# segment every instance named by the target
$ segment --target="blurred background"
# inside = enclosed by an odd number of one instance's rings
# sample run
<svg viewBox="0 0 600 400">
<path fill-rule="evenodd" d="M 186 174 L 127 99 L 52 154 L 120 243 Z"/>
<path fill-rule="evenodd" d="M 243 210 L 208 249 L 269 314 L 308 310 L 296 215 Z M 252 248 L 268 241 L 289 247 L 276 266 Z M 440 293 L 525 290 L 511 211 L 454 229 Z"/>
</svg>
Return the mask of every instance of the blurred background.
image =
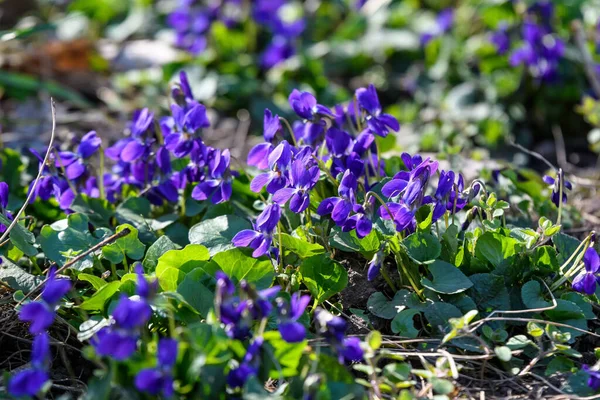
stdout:
<svg viewBox="0 0 600 400">
<path fill-rule="evenodd" d="M 402 123 L 400 134 L 380 140 L 383 152 L 435 152 L 473 177 L 481 173 L 482 166 L 499 169 L 506 163 L 545 171 L 548 165 L 510 145 L 513 141 L 537 152 L 564 169 L 590 179 L 596 177 L 600 138 L 600 23 L 600 0 L 525 1 L 515 0 L 288 0 L 62 0 L 0 0 L 0 121 L 3 145 L 14 147 L 43 147 L 48 141 L 51 120 L 49 96 L 57 100 L 57 132 L 62 139 L 78 138 L 91 129 L 107 140 L 121 138 L 133 111 L 146 106 L 159 114 L 169 109 L 171 84 L 182 69 L 187 72 L 195 97 L 209 108 L 212 127 L 204 133 L 209 144 L 232 148 L 232 154 L 243 161 L 246 150 L 261 138 L 263 112 L 266 107 L 283 116 L 290 114 L 287 97 L 294 88 L 315 92 L 320 103 L 330 105 L 348 101 L 356 88 L 372 83 L 378 88 L 382 105 Z"/>
</svg>

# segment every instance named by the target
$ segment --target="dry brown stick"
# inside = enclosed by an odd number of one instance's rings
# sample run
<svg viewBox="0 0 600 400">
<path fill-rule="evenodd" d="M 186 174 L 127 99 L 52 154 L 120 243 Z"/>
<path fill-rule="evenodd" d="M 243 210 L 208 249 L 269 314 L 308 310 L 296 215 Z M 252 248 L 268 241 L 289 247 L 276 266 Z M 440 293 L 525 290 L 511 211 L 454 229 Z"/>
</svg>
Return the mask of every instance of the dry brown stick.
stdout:
<svg viewBox="0 0 600 400">
<path fill-rule="evenodd" d="M 70 267 L 90 254 L 103 247 L 130 233 L 130 228 L 126 228 L 110 236 L 99 243 L 80 254 L 75 257 L 66 263 L 55 272 L 58 274 Z M 48 277 L 46 279 L 26 294 L 24 296 L 17 304 L 15 308 L 22 304 L 26 299 L 41 288 L 48 281 Z M 55 264 L 52 266 L 56 266 L 56 262 Z"/>
<path fill-rule="evenodd" d="M 572 22 L 572 27 L 574 31 L 574 36 L 575 42 L 581 53 L 584 67 L 584 70 L 592 88 L 595 92 L 596 96 L 600 98 L 600 82 L 597 78 L 594 66 L 594 62 L 591 55 L 588 50 L 586 40 L 586 36 L 583 25 L 580 21 L 577 20 Z"/>
</svg>

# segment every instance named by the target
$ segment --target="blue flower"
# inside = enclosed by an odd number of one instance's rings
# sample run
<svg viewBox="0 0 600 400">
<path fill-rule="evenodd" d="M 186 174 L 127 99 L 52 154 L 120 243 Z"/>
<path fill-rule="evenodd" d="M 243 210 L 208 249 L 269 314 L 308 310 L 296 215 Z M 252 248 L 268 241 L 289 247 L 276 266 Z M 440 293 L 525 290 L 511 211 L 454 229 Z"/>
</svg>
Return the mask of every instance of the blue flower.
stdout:
<svg viewBox="0 0 600 400">
<path fill-rule="evenodd" d="M 556 178 L 553 178 L 547 175 L 543 176 L 543 181 L 547 184 L 552 188 L 552 192 L 551 199 L 554 204 L 558 207 L 560 206 L 560 198 L 561 184 L 562 186 L 562 202 L 563 204 L 567 202 L 567 190 L 572 190 L 572 185 L 569 181 L 564 178 L 564 174 L 561 168 L 560 170 L 559 168 Z"/>
<path fill-rule="evenodd" d="M 398 131 L 400 126 L 397 120 L 391 115 L 383 113 L 374 85 L 370 84 L 367 88 L 361 88 L 357 89 L 355 94 L 360 108 L 366 112 L 367 114 L 366 122 L 371 132 L 380 136 L 385 137 L 389 134 L 390 130 L 394 131 Z"/>
<path fill-rule="evenodd" d="M 312 166 L 308 168 L 302 160 L 295 160 L 292 164 L 290 172 L 289 183 L 289 187 L 279 189 L 273 196 L 273 201 L 283 206 L 290 199 L 290 210 L 296 213 L 300 213 L 307 209 L 310 204 L 310 192 L 318 181 L 320 174 L 320 170 L 318 166 Z"/>
<path fill-rule="evenodd" d="M 364 356 L 359 339 L 355 337 L 346 338 L 347 323 L 340 317 L 333 315 L 322 309 L 318 309 L 315 313 L 315 318 L 317 325 L 318 332 L 329 342 L 337 353 L 339 363 L 347 362 L 362 361 Z"/>
<path fill-rule="evenodd" d="M 303 324 L 297 322 L 304 312 L 310 301 L 310 296 L 302 296 L 297 292 L 292 295 L 289 304 L 279 297 L 277 301 L 278 314 L 279 318 L 278 329 L 282 337 L 286 342 L 295 343 L 303 341 L 306 336 L 306 329 Z"/>
<path fill-rule="evenodd" d="M 330 214 L 332 219 L 337 225 L 342 226 L 348 218 L 356 202 L 355 194 L 357 189 L 357 178 L 348 169 L 342 177 L 338 191 L 338 197 L 325 198 L 317 208 L 317 213 L 322 216 Z"/>
<path fill-rule="evenodd" d="M 260 351 L 264 341 L 262 337 L 256 337 L 249 347 L 242 361 L 238 367 L 231 369 L 226 378 L 227 384 L 232 388 L 242 388 L 249 378 L 257 374 L 260 363 Z"/>
<path fill-rule="evenodd" d="M 49 335 L 45 332 L 35 336 L 32 344 L 31 367 L 16 374 L 9 380 L 8 387 L 8 392 L 15 397 L 22 397 L 27 396 L 32 397 L 38 394 L 43 387 L 50 379 L 47 371 L 49 359 Z"/>
<path fill-rule="evenodd" d="M 172 371 L 177 359 L 177 352 L 178 344 L 176 340 L 168 338 L 164 338 L 159 340 L 157 355 L 157 367 L 153 368 L 147 368 L 140 371 L 135 378 L 135 385 L 138 390 L 155 396 L 161 394 L 166 397 L 172 396 L 174 392 L 173 385 L 174 381 Z"/>
<path fill-rule="evenodd" d="M 596 370 L 597 369 L 592 369 L 587 365 L 583 365 L 582 370 L 588 374 L 589 376 L 588 381 L 587 379 L 587 384 L 592 390 L 596 391 L 600 390 L 600 371 Z"/>
<path fill-rule="evenodd" d="M 272 242 L 272 237 L 275 229 L 281 217 L 281 207 L 276 203 L 267 206 L 257 218 L 253 230 L 249 229 L 243 230 L 236 234 L 232 240 L 232 244 L 236 247 L 249 247 L 254 249 L 253 257 L 259 257 L 268 253 Z"/>
<path fill-rule="evenodd" d="M 228 149 L 223 150 L 217 149 L 213 149 L 212 153 L 209 157 L 208 166 L 209 178 L 197 185 L 192 192 L 192 197 L 196 200 L 205 200 L 210 199 L 213 204 L 218 204 L 229 200 L 232 193 L 232 173 L 230 170 L 230 153 Z"/>
<path fill-rule="evenodd" d="M 116 161 L 120 160 L 129 163 L 140 159 L 149 155 L 151 144 L 155 141 L 148 135 L 153 129 L 154 114 L 146 108 L 135 112 L 130 127 L 131 134 L 128 138 L 121 139 L 112 146 L 105 150 L 105 154 L 110 158 Z"/>
<path fill-rule="evenodd" d="M 594 294 L 596 289 L 596 284 L 600 281 L 600 277 L 597 276 L 600 269 L 600 258 L 597 252 L 593 247 L 589 247 L 586 251 L 584 257 L 584 264 L 585 270 L 575 277 L 572 285 L 574 290 L 590 295 Z"/>
<path fill-rule="evenodd" d="M 296 114 L 302 118 L 310 121 L 314 121 L 319 117 L 326 116 L 333 118 L 335 117 L 332 111 L 327 107 L 317 103 L 315 96 L 308 92 L 301 92 L 296 89 L 295 88 L 289 96 L 289 101 L 290 105 Z"/>
<path fill-rule="evenodd" d="M 266 186 L 267 192 L 272 194 L 287 186 L 288 182 L 287 174 L 292 160 L 292 148 L 287 141 L 284 140 L 273 150 L 269 153 L 267 161 L 270 171 L 268 172 L 257 175 L 252 181 L 250 185 L 251 190 L 258 193 Z"/>
<path fill-rule="evenodd" d="M 19 313 L 19 320 L 31 323 L 29 330 L 33 334 L 39 334 L 45 331 L 51 326 L 54 321 L 56 308 L 62 297 L 70 290 L 72 285 L 70 279 L 57 279 L 55 273 L 55 268 L 51 268 L 43 291 L 41 300 L 28 303 L 23 305 Z"/>
</svg>

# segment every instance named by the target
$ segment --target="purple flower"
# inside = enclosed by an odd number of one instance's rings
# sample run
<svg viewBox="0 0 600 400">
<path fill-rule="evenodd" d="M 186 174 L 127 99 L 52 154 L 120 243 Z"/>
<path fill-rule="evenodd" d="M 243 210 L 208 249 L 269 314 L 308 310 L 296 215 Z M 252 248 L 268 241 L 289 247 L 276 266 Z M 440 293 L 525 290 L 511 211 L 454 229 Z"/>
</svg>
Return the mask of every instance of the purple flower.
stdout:
<svg viewBox="0 0 600 400">
<path fill-rule="evenodd" d="M 19 313 L 19 320 L 31 323 L 29 330 L 33 334 L 40 334 L 50 327 L 54 321 L 56 307 L 60 300 L 72 287 L 70 279 L 56 279 L 55 272 L 55 268 L 51 268 L 48 274 L 48 278 L 43 290 L 41 300 L 28 303 L 23 306 Z"/>
<path fill-rule="evenodd" d="M 290 58 L 296 54 L 296 49 L 294 43 L 282 36 L 275 36 L 267 48 L 266 48 L 261 56 L 260 62 L 262 67 L 266 69 L 270 69 Z"/>
<path fill-rule="evenodd" d="M 442 35 L 450 30 L 453 24 L 454 20 L 454 9 L 448 8 L 443 10 L 437 15 L 435 25 L 433 29 L 429 32 L 422 34 L 421 39 L 421 43 L 423 46 L 433 39 Z"/>
<path fill-rule="evenodd" d="M 355 95 L 360 106 L 367 114 L 367 124 L 371 132 L 383 137 L 387 136 L 391 130 L 394 131 L 399 131 L 399 123 L 394 117 L 388 114 L 382 113 L 382 108 L 380 104 L 376 90 L 374 85 L 370 84 L 367 88 L 361 88 L 357 89 Z"/>
<path fill-rule="evenodd" d="M 301 160 L 297 160 L 292 163 L 289 180 L 290 187 L 279 189 L 273 196 L 273 201 L 283 206 L 290 199 L 290 210 L 296 213 L 300 213 L 307 209 L 310 204 L 310 192 L 318 181 L 320 172 L 318 165 L 307 168 Z"/>
<path fill-rule="evenodd" d="M 260 143 L 253 147 L 248 154 L 247 160 L 247 164 L 261 169 L 265 169 L 269 166 L 268 162 L 268 158 L 274 148 L 273 143 L 278 132 L 281 132 L 281 123 L 278 115 L 274 115 L 269 109 L 265 109 L 264 114 L 263 131 L 264 143 Z"/>
<path fill-rule="evenodd" d="M 153 126 L 154 114 L 146 108 L 134 112 L 133 120 L 130 126 L 131 136 L 117 141 L 114 145 L 105 150 L 105 154 L 110 158 L 117 161 L 120 160 L 129 163 L 148 156 L 153 139 L 148 136 Z"/>
<path fill-rule="evenodd" d="M 302 296 L 297 292 L 291 296 L 291 299 L 289 305 L 280 297 L 277 302 L 279 321 L 278 328 L 282 338 L 287 342 L 291 343 L 295 343 L 303 341 L 306 335 L 306 330 L 303 324 L 297 322 L 304 312 L 310 301 L 310 296 Z"/>
<path fill-rule="evenodd" d="M 337 225 L 342 226 L 346 221 L 356 202 L 355 197 L 355 193 L 357 189 L 357 178 L 347 169 L 342 178 L 338 190 L 339 197 L 331 197 L 323 200 L 317 209 L 317 213 L 321 216 L 331 214 L 331 218 Z"/>
<path fill-rule="evenodd" d="M 244 386 L 244 385 L 250 377 L 257 374 L 260 361 L 260 351 L 264 341 L 262 337 L 256 337 L 252 343 L 248 348 L 246 353 L 242 361 L 238 367 L 231 369 L 226 378 L 228 385 L 233 388 L 239 388 Z"/>
<path fill-rule="evenodd" d="M 212 154 L 208 162 L 209 179 L 197 185 L 192 192 L 192 197 L 196 200 L 205 200 L 210 199 L 213 204 L 218 204 L 229 200 L 232 193 L 232 174 L 229 169 L 230 163 L 230 153 L 228 149 L 223 150 L 215 149 Z"/>
<path fill-rule="evenodd" d="M 49 356 L 49 339 L 48 334 L 44 332 L 35 337 L 32 344 L 31 367 L 18 373 L 9 380 L 8 387 L 8 392 L 15 397 L 32 397 L 39 393 L 43 387 L 50 379 L 47 371 Z"/>
<path fill-rule="evenodd" d="M 95 349 L 98 355 L 102 356 L 111 357 L 118 361 L 123 361 L 129 358 L 136 351 L 137 347 L 138 335 L 131 335 L 129 332 L 107 328 L 102 328 L 91 341 L 91 343 Z"/>
<path fill-rule="evenodd" d="M 561 168 L 557 173 L 557 177 L 553 178 L 547 175 L 543 176 L 543 181 L 547 184 L 552 188 L 552 192 L 551 199 L 554 204 L 558 207 L 560 206 L 560 200 L 561 183 L 562 185 L 562 203 L 567 203 L 567 190 L 572 190 L 572 185 L 569 181 L 564 178 L 564 174 Z"/>
<path fill-rule="evenodd" d="M 273 150 L 269 154 L 267 161 L 270 172 L 263 173 L 256 176 L 252 181 L 250 185 L 251 190 L 258 193 L 266 186 L 267 192 L 273 194 L 279 190 L 287 186 L 288 182 L 287 174 L 292 160 L 292 148 L 287 141 L 284 140 Z"/>
<path fill-rule="evenodd" d="M 269 252 L 272 241 L 272 237 L 276 226 L 281 218 L 281 207 L 276 203 L 268 205 L 258 217 L 254 225 L 254 230 L 249 229 L 243 230 L 236 234 L 232 240 L 232 244 L 236 247 L 249 247 L 254 249 L 252 256 L 256 258 L 266 254 Z"/>
<path fill-rule="evenodd" d="M 588 387 L 589 387 L 593 390 L 596 391 L 600 390 L 600 371 L 599 371 L 595 369 L 591 369 L 588 365 L 583 365 L 582 370 L 588 374 L 589 376 L 587 383 Z"/>
<path fill-rule="evenodd" d="M 373 198 L 371 198 L 363 204 L 353 204 L 353 210 L 354 214 L 347 219 L 342 226 L 342 231 L 347 232 L 354 230 L 356 230 L 356 236 L 360 239 L 370 234 L 372 230 L 372 222 L 373 208 L 375 202 Z"/>
<path fill-rule="evenodd" d="M 375 254 L 371 260 L 368 265 L 367 275 L 368 281 L 373 281 L 379 274 L 385 257 L 384 252 L 380 250 Z"/>
<path fill-rule="evenodd" d="M 290 105 L 296 114 L 302 118 L 307 120 L 312 121 L 321 116 L 327 116 L 334 119 L 334 113 L 327 107 L 317 103 L 316 97 L 308 92 L 301 92 L 295 89 L 294 89 L 289 96 L 289 101 Z"/>
<path fill-rule="evenodd" d="M 123 295 L 117 304 L 113 313 L 112 317 L 118 327 L 128 330 L 133 330 L 141 328 L 148 322 L 152 314 L 152 310 L 149 304 L 144 299 L 134 300 Z"/>
<path fill-rule="evenodd" d="M 347 324 L 341 317 L 335 316 L 322 309 L 318 309 L 315 314 L 315 318 L 317 325 L 318 332 L 330 343 L 337 353 L 339 363 L 358 361 L 363 361 L 363 351 L 360 345 L 360 339 L 353 337 L 349 338 L 345 338 L 345 334 L 347 329 Z"/>
<path fill-rule="evenodd" d="M 138 390 L 155 396 L 161 394 L 166 397 L 172 396 L 174 391 L 173 386 L 173 381 L 172 370 L 177 358 L 177 352 L 178 342 L 173 339 L 165 338 L 159 340 L 157 354 L 158 366 L 154 368 L 147 368 L 140 371 L 135 378 L 135 385 Z"/>
<path fill-rule="evenodd" d="M 139 261 L 134 264 L 134 270 L 137 276 L 137 280 L 136 293 L 142 298 L 146 300 L 150 300 L 156 293 L 158 289 L 158 280 L 153 280 L 152 282 L 148 282 L 144 276 L 144 270 L 142 265 Z"/>
<path fill-rule="evenodd" d="M 594 294 L 596 289 L 596 285 L 600 280 L 597 274 L 600 269 L 600 258 L 594 247 L 588 247 L 584 256 L 584 264 L 585 270 L 575 277 L 572 285 L 574 290 L 578 292 L 590 295 Z"/>
<path fill-rule="evenodd" d="M 173 127 L 164 128 L 169 125 L 162 124 L 162 127 L 165 132 L 165 144 L 166 148 L 179 158 L 186 156 L 191 152 L 197 139 L 198 134 L 201 129 L 210 126 L 210 122 L 207 117 L 205 106 L 195 101 L 191 100 L 183 107 L 176 104 L 171 104 L 171 109 L 173 117 Z"/>
<path fill-rule="evenodd" d="M 491 43 L 496 47 L 498 54 L 503 55 L 509 51 L 511 42 L 507 31 L 509 27 L 505 24 L 500 24 L 497 30 L 491 33 L 490 38 Z"/>
</svg>

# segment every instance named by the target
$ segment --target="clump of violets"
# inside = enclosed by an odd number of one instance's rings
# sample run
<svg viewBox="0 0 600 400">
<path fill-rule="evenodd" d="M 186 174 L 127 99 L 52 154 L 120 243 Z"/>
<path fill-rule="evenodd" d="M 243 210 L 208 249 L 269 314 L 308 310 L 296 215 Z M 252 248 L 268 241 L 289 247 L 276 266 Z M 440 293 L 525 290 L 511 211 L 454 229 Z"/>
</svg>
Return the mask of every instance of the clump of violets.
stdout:
<svg viewBox="0 0 600 400">
<path fill-rule="evenodd" d="M 198 55 L 206 49 L 212 25 L 217 22 L 223 23 L 227 28 L 232 29 L 244 22 L 244 20 L 250 18 L 265 31 L 271 35 L 271 40 L 264 50 L 260 57 L 260 65 L 266 69 L 272 68 L 296 54 L 296 39 L 301 35 L 305 28 L 305 21 L 301 18 L 289 19 L 285 9 L 289 2 L 285 0 L 256 0 L 249 3 L 250 9 L 243 8 L 240 0 L 215 0 L 209 1 L 181 0 L 179 7 L 168 16 L 167 22 L 175 30 L 176 38 L 176 46 L 184 49 L 194 55 Z"/>
<path fill-rule="evenodd" d="M 359 339 L 355 337 L 346 337 L 347 324 L 345 320 L 340 317 L 333 315 L 327 311 L 322 309 L 318 309 L 315 313 L 315 320 L 317 332 L 325 338 L 337 354 L 339 363 L 363 361 L 364 355 Z"/>
<path fill-rule="evenodd" d="M 585 252 L 583 260 L 585 270 L 575 277 L 572 285 L 574 290 L 589 295 L 593 295 L 595 292 L 597 283 L 600 282 L 600 277 L 598 273 L 600 269 L 600 258 L 597 252 L 593 247 L 589 247 Z"/>
<path fill-rule="evenodd" d="M 173 371 L 172 371 L 177 359 L 178 347 L 178 342 L 170 338 L 163 338 L 158 341 L 157 358 L 157 366 L 152 368 L 147 368 L 140 371 L 135 378 L 135 386 L 138 390 L 154 396 L 161 395 L 167 398 L 173 395 L 174 391 L 173 384 L 174 384 Z"/>
<path fill-rule="evenodd" d="M 498 53 L 502 55 L 509 53 L 509 64 L 514 67 L 521 65 L 525 67 L 533 77 L 545 82 L 555 81 L 558 75 L 559 64 L 565 52 L 565 43 L 552 29 L 552 20 L 554 13 L 554 5 L 549 1 L 542 0 L 533 3 L 528 9 L 521 24 L 515 27 L 520 31 L 519 44 L 510 51 L 512 41 L 509 33 L 512 29 L 507 23 L 501 22 L 496 31 L 491 33 L 490 38 L 491 43 L 495 46 Z"/>
<path fill-rule="evenodd" d="M 135 270 L 137 277 L 137 283 L 136 296 L 130 297 L 123 295 L 118 302 L 110 318 L 110 324 L 97 332 L 96 336 L 92 338 L 91 343 L 97 353 L 101 356 L 111 357 L 116 360 L 121 361 L 128 359 L 137 349 L 137 343 L 141 334 L 141 330 L 145 328 L 152 315 L 152 309 L 150 305 L 150 301 L 156 290 L 156 282 L 148 283 L 143 274 L 143 269 L 140 263 L 136 263 Z"/>
</svg>

